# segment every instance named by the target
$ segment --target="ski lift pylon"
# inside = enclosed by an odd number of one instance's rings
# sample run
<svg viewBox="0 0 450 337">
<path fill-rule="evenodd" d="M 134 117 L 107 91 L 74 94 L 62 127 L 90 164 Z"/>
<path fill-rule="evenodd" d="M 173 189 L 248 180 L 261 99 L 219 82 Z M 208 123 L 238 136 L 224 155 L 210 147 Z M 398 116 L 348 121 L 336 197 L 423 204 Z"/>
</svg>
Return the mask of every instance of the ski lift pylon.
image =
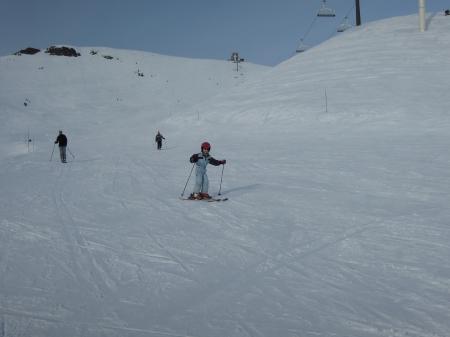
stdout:
<svg viewBox="0 0 450 337">
<path fill-rule="evenodd" d="M 317 16 L 322 17 L 334 17 L 336 16 L 335 11 L 326 5 L 326 0 L 322 0 L 322 4 L 320 9 L 319 10 L 317 14 Z"/>
</svg>

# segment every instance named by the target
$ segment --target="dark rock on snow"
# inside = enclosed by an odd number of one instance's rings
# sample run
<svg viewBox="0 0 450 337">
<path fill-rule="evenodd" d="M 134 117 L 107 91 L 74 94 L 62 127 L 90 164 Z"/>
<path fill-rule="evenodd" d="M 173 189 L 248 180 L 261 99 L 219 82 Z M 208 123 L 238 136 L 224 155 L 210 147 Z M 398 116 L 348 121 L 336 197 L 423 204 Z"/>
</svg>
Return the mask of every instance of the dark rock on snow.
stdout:
<svg viewBox="0 0 450 337">
<path fill-rule="evenodd" d="M 81 54 L 77 52 L 74 48 L 71 48 L 63 46 L 61 47 L 52 46 L 48 48 L 47 47 L 46 53 L 48 53 L 51 55 L 61 56 L 65 56 L 74 57 L 81 56 Z"/>
<path fill-rule="evenodd" d="M 27 47 L 29 48 L 23 49 L 13 54 L 16 55 L 20 55 L 24 54 L 33 55 L 39 52 L 40 52 L 40 50 L 32 47 Z"/>
</svg>

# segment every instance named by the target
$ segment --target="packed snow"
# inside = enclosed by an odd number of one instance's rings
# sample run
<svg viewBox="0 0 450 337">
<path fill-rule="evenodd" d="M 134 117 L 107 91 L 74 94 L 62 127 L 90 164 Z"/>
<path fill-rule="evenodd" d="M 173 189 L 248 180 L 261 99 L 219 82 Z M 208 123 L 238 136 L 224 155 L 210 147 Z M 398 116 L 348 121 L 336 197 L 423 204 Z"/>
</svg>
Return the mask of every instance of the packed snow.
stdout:
<svg viewBox="0 0 450 337">
<path fill-rule="evenodd" d="M 417 16 L 395 17 L 352 29 L 271 69 L 245 62 L 237 65 L 229 61 L 193 60 L 141 52 L 92 47 L 76 48 L 81 57 L 52 56 L 44 54 L 0 57 L 0 336 L 77 337 L 111 336 L 244 337 L 445 337 L 450 336 L 450 152 L 450 116 L 447 100 L 450 77 L 450 19 L 439 13 L 427 16 L 428 31 L 419 34 Z M 189 195 L 193 186 L 189 156 L 200 151 L 200 144 L 207 139 L 212 145 L 212 157 L 228 160 L 225 166 L 209 166 L 210 194 L 230 198 L 226 202 L 184 201 L 178 197 Z M 53 143 L 60 128 L 69 138 L 68 164 L 62 164 Z M 158 129 L 166 139 L 158 152 L 154 138 Z"/>
</svg>

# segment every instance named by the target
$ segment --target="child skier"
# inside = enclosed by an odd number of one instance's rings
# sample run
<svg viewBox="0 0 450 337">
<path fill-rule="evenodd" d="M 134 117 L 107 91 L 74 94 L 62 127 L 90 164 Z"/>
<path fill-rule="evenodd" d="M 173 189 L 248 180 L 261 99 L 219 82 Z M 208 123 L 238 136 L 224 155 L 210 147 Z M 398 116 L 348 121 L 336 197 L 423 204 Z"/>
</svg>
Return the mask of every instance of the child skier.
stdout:
<svg viewBox="0 0 450 337">
<path fill-rule="evenodd" d="M 188 199 L 195 199 L 199 200 L 204 199 L 209 199 L 211 198 L 208 193 L 209 184 L 208 177 L 206 173 L 206 167 L 208 163 L 209 163 L 215 166 L 224 165 L 226 162 L 226 160 L 217 160 L 212 157 L 209 153 L 211 146 L 208 142 L 201 143 L 201 153 L 193 154 L 190 158 L 190 163 L 196 163 L 196 179 L 194 188 L 193 192 Z"/>
</svg>

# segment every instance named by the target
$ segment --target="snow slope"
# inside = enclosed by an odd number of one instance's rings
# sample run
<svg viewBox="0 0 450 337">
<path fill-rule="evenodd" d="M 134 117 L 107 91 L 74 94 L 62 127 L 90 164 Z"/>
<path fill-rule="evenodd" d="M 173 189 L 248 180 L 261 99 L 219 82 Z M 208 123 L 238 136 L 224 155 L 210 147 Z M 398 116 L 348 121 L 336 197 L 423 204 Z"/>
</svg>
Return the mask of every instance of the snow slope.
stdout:
<svg viewBox="0 0 450 337">
<path fill-rule="evenodd" d="M 77 59 L 55 59 L 45 55 L 0 58 L 1 163 L 0 178 L 0 336 L 240 336 L 445 337 L 450 335 L 449 203 L 450 199 L 449 115 L 445 98 L 450 82 L 448 66 L 450 20 L 440 15 L 429 15 L 427 33 L 417 34 L 417 17 L 411 16 L 379 21 L 344 33 L 269 70 L 245 64 L 244 75 L 229 74 L 231 63 L 158 57 L 158 66 L 153 68 L 145 53 L 107 50 L 118 57 L 114 67 L 95 54 Z M 225 168 L 209 167 L 210 194 L 217 194 L 223 172 L 222 195 L 231 198 L 222 204 L 178 200 L 191 170 L 188 159 L 205 139 L 212 143 L 212 156 L 228 159 Z M 69 147 L 75 156 L 65 165 L 49 160 L 57 128 L 62 128 L 69 136 Z M 163 151 L 157 151 L 152 140 L 158 127 L 166 138 Z M 29 127 L 36 147 L 28 153 L 22 138 Z M 195 71 L 185 73 L 188 62 L 195 63 Z M 133 73 L 137 67 L 146 74 L 142 79 Z M 154 84 L 149 72 L 163 79 Z M 217 90 L 216 80 L 228 90 Z M 192 190 L 192 178 L 185 193 Z M 25 97 L 32 102 L 24 107 Z"/>
<path fill-rule="evenodd" d="M 43 51 L 34 55 L 9 56 L 0 58 L 2 88 L 0 95 L 2 110 L 1 123 L 9 135 L 3 134 L 1 151 L 11 152 L 10 139 L 19 139 L 21 144 L 26 137 L 29 129 L 32 134 L 36 133 L 36 147 L 42 142 L 47 144 L 49 139 L 54 137 L 55 130 L 62 128 L 75 130 L 91 141 L 99 131 L 110 132 L 111 140 L 120 131 L 115 126 L 121 123 L 130 123 L 129 128 L 122 128 L 129 136 L 131 131 L 139 142 L 153 138 L 160 120 L 167 118 L 176 113 L 182 113 L 185 109 L 226 89 L 240 85 L 264 72 L 268 67 L 242 62 L 237 73 L 235 64 L 227 61 L 187 59 L 135 51 L 117 50 L 106 48 L 83 48 L 75 47 L 82 57 L 69 57 L 51 56 Z M 39 134 L 42 128 L 46 128 L 46 135 Z M 114 58 L 109 61 L 105 56 Z M 140 123 L 144 117 L 146 123 Z"/>
<path fill-rule="evenodd" d="M 287 125 L 293 121 L 308 122 L 318 120 L 341 120 L 348 117 L 350 122 L 376 118 L 389 123 L 403 117 L 412 118 L 422 118 L 447 116 L 448 110 L 445 103 L 446 98 L 450 65 L 448 54 L 450 43 L 448 36 L 448 17 L 436 13 L 428 15 L 429 30 L 424 34 L 417 31 L 417 16 L 389 19 L 370 23 L 341 34 L 319 46 L 286 61 L 265 74 L 265 80 L 247 85 L 245 91 L 241 88 L 222 94 L 222 99 L 215 99 L 204 107 L 214 112 L 208 115 L 212 121 L 228 112 L 223 122 L 232 123 L 258 123 Z"/>
</svg>

